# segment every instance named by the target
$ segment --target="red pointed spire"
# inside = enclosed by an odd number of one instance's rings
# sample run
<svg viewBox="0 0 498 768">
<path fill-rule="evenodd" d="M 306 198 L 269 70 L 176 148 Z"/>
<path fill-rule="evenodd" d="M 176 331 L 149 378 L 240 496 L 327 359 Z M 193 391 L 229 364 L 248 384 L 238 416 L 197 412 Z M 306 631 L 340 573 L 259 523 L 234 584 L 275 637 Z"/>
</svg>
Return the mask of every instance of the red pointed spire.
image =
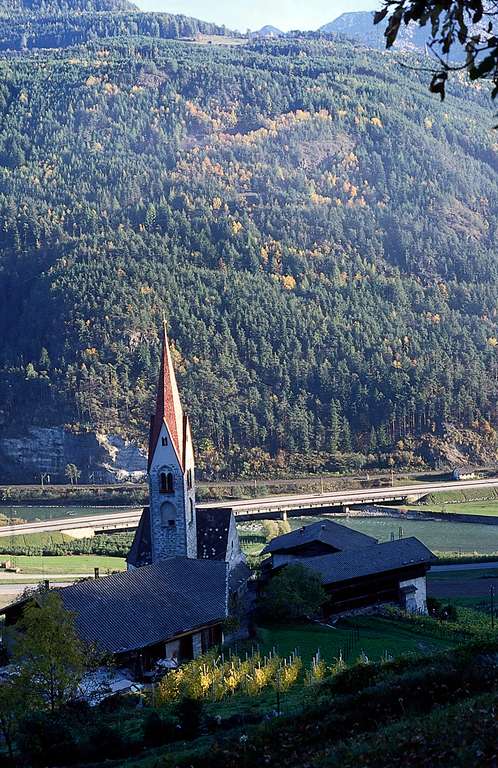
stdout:
<svg viewBox="0 0 498 768">
<path fill-rule="evenodd" d="M 151 420 L 151 425 L 149 445 L 148 466 L 150 467 L 163 424 L 166 424 L 168 431 L 179 461 L 183 468 L 184 440 L 184 416 L 179 396 L 165 323 L 163 320 L 163 335 L 160 374 L 157 393 L 155 413 Z"/>
</svg>

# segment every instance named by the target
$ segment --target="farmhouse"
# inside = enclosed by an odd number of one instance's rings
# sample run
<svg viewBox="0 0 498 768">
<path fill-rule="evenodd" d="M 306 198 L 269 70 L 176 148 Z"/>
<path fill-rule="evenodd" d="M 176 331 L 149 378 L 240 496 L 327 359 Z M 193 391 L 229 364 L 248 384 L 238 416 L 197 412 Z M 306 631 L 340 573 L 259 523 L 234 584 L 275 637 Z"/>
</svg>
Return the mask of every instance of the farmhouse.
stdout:
<svg viewBox="0 0 498 768">
<path fill-rule="evenodd" d="M 426 574 L 435 558 L 428 548 L 414 537 L 379 544 L 375 539 L 331 521 L 313 524 L 273 539 L 262 552 L 270 555 L 263 570 L 268 578 L 287 564 L 299 563 L 320 575 L 322 583 L 328 596 L 325 613 L 336 614 L 359 608 L 386 603 L 396 603 L 410 612 L 426 612 Z"/>
<path fill-rule="evenodd" d="M 271 554 L 271 566 L 275 568 L 298 559 L 327 555 L 368 546 L 377 543 L 376 539 L 342 525 L 329 520 L 324 520 L 305 526 L 286 534 L 277 537 L 271 540 L 264 549 L 262 554 Z"/>
</svg>

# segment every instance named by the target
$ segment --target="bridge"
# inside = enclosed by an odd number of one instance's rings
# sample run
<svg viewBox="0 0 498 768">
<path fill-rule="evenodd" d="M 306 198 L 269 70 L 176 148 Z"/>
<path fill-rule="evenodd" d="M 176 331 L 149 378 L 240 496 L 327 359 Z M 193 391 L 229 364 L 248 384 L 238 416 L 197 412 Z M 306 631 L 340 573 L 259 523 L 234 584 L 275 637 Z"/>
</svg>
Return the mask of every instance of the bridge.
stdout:
<svg viewBox="0 0 498 768">
<path fill-rule="evenodd" d="M 490 488 L 498 488 L 498 477 L 485 479 L 423 483 L 393 487 L 373 488 L 320 493 L 293 495 L 270 496 L 259 498 L 199 504 L 200 508 L 231 508 L 237 517 L 246 520 L 273 517 L 300 516 L 344 510 L 362 504 L 375 504 L 386 502 L 417 500 L 429 494 L 448 491 Z M 47 532 L 62 532 L 81 538 L 101 533 L 121 532 L 136 529 L 141 515 L 141 510 L 135 509 L 77 517 L 56 519 L 12 525 L 0 526 L 0 537 Z"/>
</svg>

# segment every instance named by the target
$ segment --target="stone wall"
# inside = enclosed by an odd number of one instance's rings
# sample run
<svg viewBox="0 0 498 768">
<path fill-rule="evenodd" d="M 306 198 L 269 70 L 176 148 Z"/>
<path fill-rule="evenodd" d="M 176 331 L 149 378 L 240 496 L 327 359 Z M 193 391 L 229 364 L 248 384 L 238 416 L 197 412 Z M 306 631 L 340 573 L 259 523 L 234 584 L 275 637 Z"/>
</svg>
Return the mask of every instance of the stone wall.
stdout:
<svg viewBox="0 0 498 768">
<path fill-rule="evenodd" d="M 407 611 L 415 613 L 427 613 L 427 601 L 426 576 L 420 577 L 400 582 L 400 589 L 413 588 L 411 592 L 406 595 L 406 602 L 405 607 Z"/>
</svg>

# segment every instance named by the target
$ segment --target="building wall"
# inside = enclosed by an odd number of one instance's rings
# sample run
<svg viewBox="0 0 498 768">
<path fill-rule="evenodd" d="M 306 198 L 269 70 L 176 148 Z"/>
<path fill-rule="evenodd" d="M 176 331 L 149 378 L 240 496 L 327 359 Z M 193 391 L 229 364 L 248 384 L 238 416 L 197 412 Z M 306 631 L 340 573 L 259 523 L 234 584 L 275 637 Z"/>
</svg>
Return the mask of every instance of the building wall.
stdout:
<svg viewBox="0 0 498 768">
<path fill-rule="evenodd" d="M 416 590 L 411 594 L 407 595 L 406 604 L 406 610 L 412 612 L 418 612 L 427 613 L 427 600 L 426 577 L 425 575 L 405 581 L 400 581 L 400 589 L 413 586 Z"/>
<path fill-rule="evenodd" d="M 202 655 L 202 636 L 200 632 L 193 634 L 192 638 L 193 650 L 193 658 L 195 659 Z"/>
<path fill-rule="evenodd" d="M 229 569 L 231 569 L 240 563 L 245 561 L 245 557 L 241 549 L 240 542 L 236 525 L 235 516 L 232 511 L 230 518 L 230 522 L 227 540 L 227 546 L 226 561 L 229 565 Z"/>
</svg>

